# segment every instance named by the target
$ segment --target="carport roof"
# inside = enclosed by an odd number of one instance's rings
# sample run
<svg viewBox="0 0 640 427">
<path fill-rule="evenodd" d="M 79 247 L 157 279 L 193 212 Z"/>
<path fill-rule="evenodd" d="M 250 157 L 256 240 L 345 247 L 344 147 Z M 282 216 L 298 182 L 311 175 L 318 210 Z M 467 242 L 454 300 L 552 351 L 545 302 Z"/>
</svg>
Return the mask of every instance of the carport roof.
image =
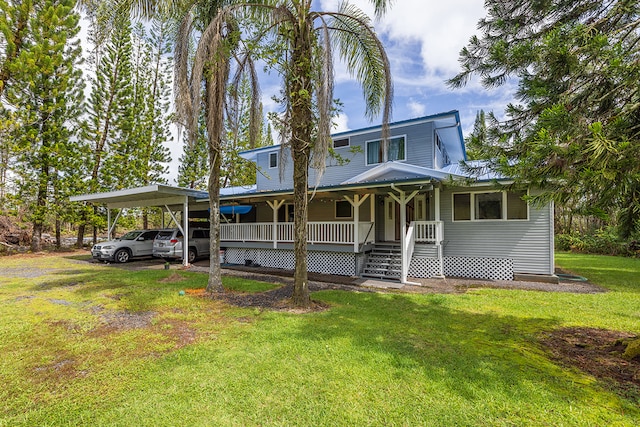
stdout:
<svg viewBox="0 0 640 427">
<path fill-rule="evenodd" d="M 145 207 L 180 205 L 184 204 L 186 198 L 191 206 L 196 204 L 197 200 L 207 199 L 209 194 L 205 191 L 175 187 L 159 184 L 154 184 L 149 186 L 113 191 L 109 192 L 88 194 L 70 197 L 70 201 L 83 201 L 95 204 L 103 204 L 110 208 L 122 208 Z"/>
</svg>

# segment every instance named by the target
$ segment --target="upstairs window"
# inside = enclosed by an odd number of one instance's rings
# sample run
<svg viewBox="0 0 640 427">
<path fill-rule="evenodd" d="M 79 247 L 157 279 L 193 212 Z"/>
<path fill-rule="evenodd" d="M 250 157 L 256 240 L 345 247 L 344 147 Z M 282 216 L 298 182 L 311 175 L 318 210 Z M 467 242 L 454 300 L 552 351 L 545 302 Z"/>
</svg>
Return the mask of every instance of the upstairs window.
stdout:
<svg viewBox="0 0 640 427">
<path fill-rule="evenodd" d="M 387 145 L 387 161 L 406 160 L 406 150 L 405 137 L 401 136 L 389 139 Z M 384 161 L 383 145 L 383 140 L 374 140 L 366 142 L 367 154 L 367 165 L 371 165 L 381 163 Z"/>
<path fill-rule="evenodd" d="M 276 152 L 271 152 L 273 153 L 269 153 L 269 168 L 277 168 L 278 166 L 278 153 Z"/>
<path fill-rule="evenodd" d="M 350 147 L 350 142 L 349 138 L 345 138 L 341 139 L 337 139 L 333 141 L 333 147 L 336 148 Z"/>
<path fill-rule="evenodd" d="M 522 199 L 527 193 L 524 191 L 500 191 L 496 192 L 457 193 L 453 195 L 453 221 L 509 220 L 528 220 L 528 207 L 526 202 Z"/>
</svg>

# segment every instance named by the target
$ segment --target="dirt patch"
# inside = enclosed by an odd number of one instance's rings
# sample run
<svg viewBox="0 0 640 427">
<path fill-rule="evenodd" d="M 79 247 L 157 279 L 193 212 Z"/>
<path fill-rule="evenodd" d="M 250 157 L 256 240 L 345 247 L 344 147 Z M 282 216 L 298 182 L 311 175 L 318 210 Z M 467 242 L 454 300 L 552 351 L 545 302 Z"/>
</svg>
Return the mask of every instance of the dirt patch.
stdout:
<svg viewBox="0 0 640 427">
<path fill-rule="evenodd" d="M 640 402 L 640 360 L 636 358 L 632 360 L 626 360 L 622 357 L 625 347 L 618 340 L 634 337 L 627 333 L 602 329 L 573 327 L 559 329 L 546 334 L 541 341 L 546 348 L 548 348 L 554 359 L 563 365 L 577 368 L 591 375 L 619 394 Z"/>
<path fill-rule="evenodd" d="M 186 278 L 179 274 L 174 272 L 169 276 L 163 279 L 157 280 L 161 283 L 175 283 L 180 282 L 186 280 Z"/>
<path fill-rule="evenodd" d="M 101 329 L 109 331 L 114 330 L 123 330 L 139 328 L 145 328 L 149 326 L 156 313 L 150 311 L 144 312 L 114 311 L 101 314 L 100 319 L 102 323 Z"/>
<path fill-rule="evenodd" d="M 219 294 L 211 294 L 212 298 L 223 301 L 229 304 L 239 307 L 253 307 L 263 309 L 267 309 L 300 313 L 320 311 L 326 310 L 329 306 L 326 304 L 312 300 L 309 308 L 300 308 L 294 306 L 291 299 L 293 295 L 293 284 L 290 283 L 268 291 L 257 293 L 248 293 L 227 291 Z M 313 289 L 311 285 L 309 290 L 318 290 L 316 285 Z"/>
</svg>

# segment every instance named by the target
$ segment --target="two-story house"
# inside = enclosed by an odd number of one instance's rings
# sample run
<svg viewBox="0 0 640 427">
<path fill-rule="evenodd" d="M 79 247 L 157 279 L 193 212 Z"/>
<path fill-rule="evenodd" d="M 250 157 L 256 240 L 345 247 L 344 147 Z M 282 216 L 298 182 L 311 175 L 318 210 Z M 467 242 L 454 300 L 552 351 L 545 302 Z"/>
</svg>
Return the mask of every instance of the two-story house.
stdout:
<svg viewBox="0 0 640 427">
<path fill-rule="evenodd" d="M 382 143 L 380 126 L 333 134 L 333 157 L 326 159 L 326 171 L 320 177 L 311 169 L 309 180 L 310 197 L 307 234 L 309 271 L 352 276 L 361 276 L 408 281 L 412 277 L 420 278 L 449 276 L 511 280 L 525 274 L 540 278 L 554 274 L 553 208 L 551 204 L 541 207 L 527 204 L 522 197 L 536 189 L 515 189 L 508 185 L 510 181 L 485 170 L 482 175 L 473 176 L 459 164 L 466 156 L 458 111 L 453 111 L 391 124 L 388 143 Z M 258 265 L 286 269 L 294 269 L 293 235 L 292 164 L 288 151 L 276 145 L 242 152 L 242 157 L 256 163 L 259 172 L 255 186 L 221 189 L 221 244 L 225 263 Z M 208 196 L 206 192 L 159 185 L 73 197 L 71 201 L 84 201 L 105 205 L 111 209 L 160 205 L 187 237 L 190 217 L 208 218 Z M 188 243 L 183 246 L 187 260 Z M 108 216 L 110 234 L 113 227 Z"/>
<path fill-rule="evenodd" d="M 553 205 L 538 207 L 526 203 L 523 198 L 531 189 L 501 189 L 496 182 L 508 185 L 509 181 L 489 172 L 474 177 L 459 164 L 466 156 L 458 111 L 452 111 L 390 124 L 390 139 L 383 145 L 380 126 L 339 133 L 332 136 L 335 155 L 327 160 L 325 173 L 318 177 L 313 169 L 309 174 L 308 271 L 343 275 L 398 279 L 452 276 L 510 280 L 519 275 L 552 276 L 554 272 L 553 241 Z M 222 189 L 221 197 L 226 222 L 221 227 L 221 241 L 226 263 L 251 264 L 287 269 L 294 269 L 293 236 L 292 163 L 287 151 L 278 146 L 270 146 L 240 153 L 243 158 L 255 162 L 259 171 L 255 187 Z M 231 205 L 240 205 L 246 214 L 235 213 Z"/>
</svg>

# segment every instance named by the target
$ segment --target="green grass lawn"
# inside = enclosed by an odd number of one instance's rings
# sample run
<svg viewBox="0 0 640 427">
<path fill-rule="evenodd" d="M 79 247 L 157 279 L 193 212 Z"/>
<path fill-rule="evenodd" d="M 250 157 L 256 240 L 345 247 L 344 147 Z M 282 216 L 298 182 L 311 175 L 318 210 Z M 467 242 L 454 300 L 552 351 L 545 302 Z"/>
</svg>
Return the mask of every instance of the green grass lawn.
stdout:
<svg viewBox="0 0 640 427">
<path fill-rule="evenodd" d="M 331 306 L 327 311 L 302 314 L 238 308 L 180 291 L 205 287 L 205 274 L 178 271 L 183 280 L 165 280 L 177 271 L 153 270 L 133 272 L 61 257 L 0 258 L 0 353 L 0 426 L 51 426 L 68 425 L 107 426 L 384 425 L 567 425 L 640 425 L 639 400 L 635 397 L 623 398 L 589 375 L 554 364 L 538 342 L 543 333 L 565 326 L 584 326 L 640 333 L 640 260 L 558 253 L 558 265 L 612 290 L 606 293 L 590 295 L 509 290 L 479 289 L 464 294 L 426 295 L 321 291 L 311 296 Z M 272 289 L 272 285 L 225 277 L 225 285 L 235 291 L 256 292 Z"/>
</svg>

